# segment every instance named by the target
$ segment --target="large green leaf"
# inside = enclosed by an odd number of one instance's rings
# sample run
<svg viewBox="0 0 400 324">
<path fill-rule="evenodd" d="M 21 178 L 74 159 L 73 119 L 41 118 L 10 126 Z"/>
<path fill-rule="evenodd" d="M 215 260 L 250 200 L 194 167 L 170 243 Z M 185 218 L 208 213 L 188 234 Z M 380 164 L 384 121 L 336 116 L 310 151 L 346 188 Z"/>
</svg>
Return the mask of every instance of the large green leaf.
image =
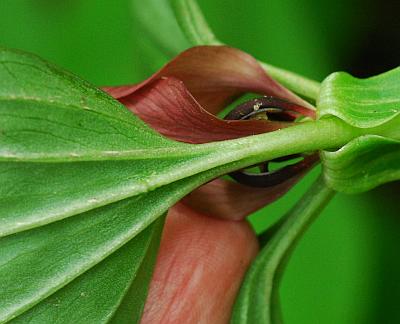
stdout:
<svg viewBox="0 0 400 324">
<path fill-rule="evenodd" d="M 31 321 L 41 322 L 44 315 L 47 318 L 54 316 L 54 311 L 66 314 L 70 312 L 87 319 L 97 317 L 102 323 L 113 314 L 116 321 L 121 322 L 133 309 L 131 316 L 140 317 L 154 255 L 146 257 L 148 244 L 159 239 L 159 231 L 149 230 L 136 241 L 134 238 L 168 209 L 171 205 L 197 185 L 208 180 L 198 176 L 199 181 L 188 180 L 184 184 L 173 184 L 150 194 L 140 194 L 185 177 L 185 168 L 193 169 L 187 173 L 188 176 L 197 172 L 192 167 L 201 154 L 192 152 L 195 146 L 183 145 L 164 139 L 107 95 L 74 76 L 58 69 L 36 57 L 16 51 L 3 49 L 0 51 L 0 230 L 3 237 L 0 241 L 0 321 L 3 322 L 27 311 L 26 315 Z M 116 286 L 98 285 L 98 280 L 115 277 L 115 271 L 124 271 L 122 266 L 129 267 Z M 101 313 L 88 306 L 98 304 L 104 307 Z M 140 282 L 130 280 L 141 269 Z M 105 296 L 115 296 L 106 303 L 101 302 Z M 77 301 L 76 292 L 88 303 Z M 90 288 L 88 295 L 82 296 L 79 294 Z M 204 170 L 210 167 L 203 162 Z M 203 157 L 210 155 L 203 150 Z"/>
<path fill-rule="evenodd" d="M 24 313 L 33 321 L 40 322 L 43 316 L 53 316 L 50 306 L 62 296 L 61 308 L 91 318 L 98 315 L 104 322 L 116 308 L 115 322 L 128 318 L 133 306 L 143 304 L 149 267 L 145 257 L 147 243 L 153 240 L 150 229 L 138 242 L 142 249 L 123 247 L 130 242 L 136 242 L 136 237 L 177 201 L 196 187 L 223 173 L 284 154 L 288 148 L 288 138 L 295 139 L 314 124 L 305 124 L 278 133 L 202 145 L 189 145 L 168 140 L 151 129 L 119 103 L 86 82 L 34 56 L 14 50 L 0 49 L 0 234 L 0 321 L 7 321 Z M 143 268 L 144 282 L 134 282 L 131 291 L 128 287 L 134 272 L 127 273 L 115 288 L 113 301 L 104 306 L 104 313 L 88 315 L 86 305 L 100 303 L 106 293 L 96 289 L 86 303 L 76 303 L 74 291 L 91 286 L 103 276 L 114 277 L 116 267 L 101 265 L 117 262 L 131 253 L 142 254 L 131 269 Z M 310 141 L 304 139 L 288 150 L 301 151 L 310 149 Z M 352 139 L 351 132 L 347 132 L 338 143 Z M 311 145 L 327 145 L 326 138 L 322 140 Z"/>
<path fill-rule="evenodd" d="M 56 68 L 35 56 L 3 49 L 0 53 L 0 162 L 0 200 L 0 234 L 5 235 L 32 228 L 100 207 L 156 188 L 206 170 L 251 156 L 255 162 L 291 153 L 289 151 L 301 152 L 321 147 L 337 147 L 355 137 L 352 131 L 331 120 L 323 122 L 337 126 L 337 135 L 333 141 L 327 133 L 312 142 L 303 133 L 312 134 L 307 128 L 314 128 L 314 124 L 308 123 L 269 134 L 222 142 L 199 145 L 192 145 L 170 141 L 156 133 L 120 104 L 101 91 L 72 75 Z"/>
<path fill-rule="evenodd" d="M 0 49 L 0 282 L 0 322 L 9 320 L 31 310 L 32 321 L 40 321 L 39 314 L 45 313 L 57 294 L 67 296 L 82 279 L 82 285 L 92 285 L 83 277 L 115 255 L 134 252 L 117 252 L 136 237 L 181 198 L 198 186 L 222 174 L 267 160 L 296 153 L 343 146 L 359 134 L 354 128 L 334 117 L 315 122 L 307 122 L 271 133 L 227 141 L 196 145 L 174 142 L 163 137 L 151 129 L 123 106 L 103 92 L 74 76 L 34 56 L 14 50 Z M 119 310 L 114 314 L 116 322 L 127 319 L 133 306 L 143 304 L 148 278 L 142 283 L 134 282 L 131 290 L 121 282 L 115 296 L 125 296 L 118 305 L 117 298 L 105 308 Z M 86 314 L 86 303 L 74 304 L 72 297 L 62 297 L 77 313 Z M 101 292 L 92 295 L 90 303 L 102 302 Z M 150 271 L 143 258 L 134 265 Z M 113 276 L 114 267 L 107 267 L 104 276 Z M 149 231 L 142 240 L 147 243 L 151 240 Z M 106 321 L 104 314 L 97 314 Z"/>
<path fill-rule="evenodd" d="M 273 324 L 282 323 L 279 301 L 279 284 L 284 268 L 292 250 L 305 231 L 322 209 L 330 200 L 333 196 L 334 192 L 326 186 L 323 179 L 319 178 L 303 197 L 291 210 L 279 224 L 277 224 L 271 233 L 269 233 L 270 238 L 251 266 L 242 285 L 234 307 L 231 323 L 236 324 L 269 323 Z"/>
<path fill-rule="evenodd" d="M 14 320 L 13 323 L 104 323 L 111 320 L 116 323 L 135 323 L 139 321 L 144 304 L 147 288 L 146 282 L 149 282 L 158 249 L 160 235 L 164 219 L 160 219 L 146 229 L 135 238 L 94 267 L 73 281 Z"/>
<path fill-rule="evenodd" d="M 140 195 L 66 219 L 33 229 L 4 237 L 0 241 L 0 289 L 2 293 L 0 297 L 0 321 L 6 321 L 28 310 L 48 297 L 72 282 L 72 288 L 66 288 L 67 292 L 74 287 L 76 280 L 87 271 L 101 262 L 111 254 L 119 249 L 136 237 L 167 210 L 174 203 L 211 176 L 207 172 L 168 185 L 146 194 Z M 145 282 L 136 282 L 133 290 L 128 292 L 127 301 L 123 301 L 120 312 L 116 314 L 116 318 L 126 318 L 132 302 L 139 303 L 144 293 L 138 295 L 136 288 L 145 289 Z M 99 291 L 90 296 L 92 303 L 101 302 L 103 292 Z M 39 306 L 45 309 L 52 303 L 45 302 Z M 83 303 L 81 313 L 87 314 L 88 311 Z M 35 312 L 33 307 L 32 315 L 39 315 L 45 311 Z M 65 300 L 65 308 L 69 307 L 69 301 Z M 76 309 L 79 305 L 73 304 L 72 308 Z M 125 290 L 120 293 L 126 293 L 126 287 L 121 287 Z M 147 266 L 144 271 L 151 271 Z M 143 240 L 151 239 L 147 236 Z M 61 289 L 60 294 L 65 296 Z M 70 299 L 71 304 L 75 297 Z M 109 306 L 115 308 L 116 304 Z M 140 249 L 136 253 L 140 254 Z M 112 266 L 109 271 L 113 271 Z"/>
</svg>

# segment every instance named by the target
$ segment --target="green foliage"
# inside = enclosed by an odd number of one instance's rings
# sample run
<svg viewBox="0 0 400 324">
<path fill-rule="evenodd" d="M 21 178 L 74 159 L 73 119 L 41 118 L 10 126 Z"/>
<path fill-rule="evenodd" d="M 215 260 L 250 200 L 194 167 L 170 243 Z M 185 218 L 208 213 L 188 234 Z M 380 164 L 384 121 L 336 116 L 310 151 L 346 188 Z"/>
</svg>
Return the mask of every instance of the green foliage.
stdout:
<svg viewBox="0 0 400 324">
<path fill-rule="evenodd" d="M 318 103 L 319 119 L 335 116 L 343 120 L 347 123 L 364 131 L 366 135 L 356 138 L 337 151 L 326 151 L 322 153 L 325 178 L 329 186 L 338 191 L 353 193 L 365 191 L 387 182 L 400 179 L 400 68 L 366 79 L 357 79 L 346 73 L 334 73 L 323 82 Z M 368 134 L 378 132 L 380 136 Z"/>
<path fill-rule="evenodd" d="M 329 118 L 275 134 L 211 145 L 193 146 L 171 142 L 158 135 L 115 101 L 87 83 L 33 56 L 3 49 L 0 54 L 0 234 L 0 292 L 0 321 L 17 316 L 16 321 L 51 322 L 56 318 L 69 322 L 107 322 L 124 323 L 139 319 L 153 265 L 162 226 L 162 216 L 171 205 L 197 186 L 225 172 L 266 159 L 310 149 L 345 147 L 335 152 L 324 152 L 325 174 L 330 185 L 346 192 L 350 185 L 358 191 L 398 178 L 399 153 L 398 146 L 398 119 L 382 114 L 373 126 L 377 134 L 354 138 L 362 134 L 339 120 Z M 160 63 L 190 45 L 179 28 L 167 2 L 152 1 L 136 8 L 136 13 L 152 44 L 161 44 Z M 319 90 L 318 84 L 305 82 L 289 72 L 265 66 L 275 77 L 295 91 L 314 99 Z M 267 287 L 262 278 L 264 273 L 259 269 L 256 274 L 262 284 L 256 290 Z M 352 116 L 345 116 L 351 108 L 347 107 L 343 116 L 338 116 L 351 125 Z M 385 86 L 386 96 L 397 99 L 396 93 Z M 379 100 L 380 91 L 374 93 L 373 100 Z M 346 93 L 345 85 L 335 96 Z M 362 182 L 366 179 L 364 171 L 374 179 Z M 359 159 L 364 161 L 363 169 L 358 167 Z M 260 293 L 259 303 L 266 302 Z M 364 84 L 356 89 L 362 92 Z M 265 271 L 273 271 L 269 265 Z M 340 82 L 332 88 L 342 86 Z"/>
<path fill-rule="evenodd" d="M 400 179 L 400 142 L 379 136 L 370 135 L 357 138 L 346 145 L 337 151 L 332 152 L 324 151 L 321 155 L 323 161 L 324 173 L 325 178 L 330 187 L 338 191 L 349 193 L 354 193 L 366 191 L 382 184 Z"/>
<path fill-rule="evenodd" d="M 69 73 L 63 71 L 35 56 L 13 50 L 1 49 L 0 55 L 0 199 L 1 256 L 0 261 L 1 294 L 0 299 L 0 321 L 9 320 L 29 310 L 32 321 L 40 321 L 40 315 L 59 297 L 68 305 L 76 298 L 76 291 L 93 284 L 104 276 L 112 277 L 115 270 L 114 266 L 101 267 L 102 262 L 115 253 L 119 255 L 126 252 L 117 252 L 131 241 L 136 242 L 138 235 L 167 211 L 170 206 L 198 186 L 224 173 L 276 157 L 319 147 L 341 146 L 354 136 L 352 129 L 334 120 L 303 124 L 276 132 L 234 140 L 200 145 L 189 145 L 168 140 L 151 129 L 124 107 L 103 92 Z M 89 317 L 99 315 L 104 321 L 126 304 L 121 296 L 130 296 L 129 286 L 135 273 L 131 273 L 115 287 L 114 296 L 102 314 L 88 314 L 94 311 L 83 302 L 73 306 L 76 312 Z M 141 249 L 133 251 L 127 248 L 127 253 L 136 253 L 133 267 L 151 273 L 151 262 L 147 262 L 148 245 L 154 235 L 149 229 L 148 235 L 138 241 Z M 99 290 L 90 297 L 89 303 L 102 303 L 104 293 Z M 329 125 L 337 133 L 334 144 L 329 134 L 323 130 Z M 305 136 L 299 141 L 301 134 L 315 135 L 320 134 L 318 141 L 312 142 Z M 148 277 L 141 285 L 143 299 L 148 281 Z"/>
<path fill-rule="evenodd" d="M 221 45 L 221 43 L 215 36 L 204 17 L 196 1 L 194 0 L 169 0 L 175 13 L 175 16 L 182 30 L 192 45 Z"/>
<path fill-rule="evenodd" d="M 192 46 L 191 44 L 181 30 L 175 18 L 170 4 L 168 0 L 151 0 L 147 1 L 145 6 L 143 6 L 143 2 L 139 0 L 133 0 L 133 7 L 135 12 L 135 16 L 140 27 L 154 46 L 163 54 L 167 57 L 171 57 Z"/>
<path fill-rule="evenodd" d="M 73 312 L 77 318 L 105 322 L 114 315 L 120 323 L 132 309 L 139 318 L 152 268 L 160 235 L 160 224 L 142 232 L 182 196 L 214 175 L 202 176 L 156 190 L 152 190 L 186 176 L 186 167 L 189 175 L 197 173 L 193 168 L 203 158 L 202 166 L 209 169 L 209 148 L 201 155 L 193 151 L 194 147 L 170 141 L 160 136 L 109 96 L 76 77 L 57 68 L 34 56 L 16 51 L 2 49 L 0 53 L 0 166 L 1 232 L 0 247 L 1 251 L 0 272 L 1 282 L 0 321 L 6 321 L 28 310 L 25 316 L 34 322 L 54 318 L 56 312 Z M 115 273 L 125 268 L 129 270 L 115 282 Z M 103 311 L 94 310 L 93 305 L 99 305 Z M 67 316 L 62 319 L 67 322 L 72 318 Z"/>
<path fill-rule="evenodd" d="M 363 128 L 370 128 L 379 126 L 400 115 L 400 68 L 398 68 L 379 75 L 365 79 L 360 79 L 353 77 L 347 73 L 341 72 L 334 73 L 329 76 L 323 81 L 318 101 L 318 110 L 320 119 L 326 116 L 335 116 L 342 119 L 352 126 Z"/>
</svg>

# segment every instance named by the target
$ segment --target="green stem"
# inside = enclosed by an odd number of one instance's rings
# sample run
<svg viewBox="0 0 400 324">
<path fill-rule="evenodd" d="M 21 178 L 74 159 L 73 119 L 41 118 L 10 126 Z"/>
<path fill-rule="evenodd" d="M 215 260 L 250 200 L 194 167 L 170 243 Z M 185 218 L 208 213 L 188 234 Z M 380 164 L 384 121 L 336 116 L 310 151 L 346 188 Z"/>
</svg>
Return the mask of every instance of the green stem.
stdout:
<svg viewBox="0 0 400 324">
<path fill-rule="evenodd" d="M 212 161 L 209 165 L 215 163 L 219 165 L 237 161 L 239 163 L 246 163 L 253 164 L 293 154 L 314 151 L 336 149 L 343 146 L 353 139 L 363 134 L 365 130 L 355 128 L 349 125 L 337 118 L 327 118 L 322 120 L 300 123 L 294 126 L 268 133 L 231 140 L 227 141 L 204 144 L 197 146 L 198 150 L 214 152 L 217 156 L 213 157 Z M 223 150 L 224 154 L 220 154 Z"/>
<path fill-rule="evenodd" d="M 215 36 L 208 24 L 200 8 L 195 0 L 170 0 L 170 2 L 174 11 L 177 21 L 188 40 L 194 45 L 223 45 Z"/>
<path fill-rule="evenodd" d="M 195 0 L 170 0 L 174 12 L 179 25 L 187 38 L 192 45 L 225 45 L 218 40 L 209 26 L 200 8 Z M 276 80 L 289 89 L 304 97 L 316 101 L 319 93 L 320 84 L 317 82 L 292 72 L 261 62 L 259 62 L 266 71 L 268 73 Z"/>
<path fill-rule="evenodd" d="M 310 189 L 306 192 L 302 199 L 292 208 L 286 216 L 283 223 L 255 260 L 244 281 L 235 306 L 231 323 L 281 323 L 279 311 L 278 292 L 278 285 L 285 265 L 291 252 L 308 227 L 315 219 L 331 199 L 334 195 L 334 191 L 328 188 L 325 184 L 321 175 Z"/>
<path fill-rule="evenodd" d="M 277 81 L 287 88 L 296 93 L 311 100 L 316 101 L 318 97 L 320 89 L 320 83 L 316 81 L 307 78 L 293 72 L 288 71 L 263 62 L 259 62 L 268 74 Z"/>
</svg>

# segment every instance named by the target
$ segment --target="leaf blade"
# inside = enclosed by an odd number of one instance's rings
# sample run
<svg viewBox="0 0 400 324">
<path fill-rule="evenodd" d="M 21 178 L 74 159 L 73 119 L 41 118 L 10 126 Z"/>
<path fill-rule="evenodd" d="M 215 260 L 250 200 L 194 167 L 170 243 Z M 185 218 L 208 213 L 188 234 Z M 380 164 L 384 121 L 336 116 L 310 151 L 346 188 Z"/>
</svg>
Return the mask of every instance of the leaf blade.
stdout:
<svg viewBox="0 0 400 324">
<path fill-rule="evenodd" d="M 141 292 L 136 299 L 131 301 L 129 312 L 130 322 L 138 322 L 143 309 L 146 294 L 157 252 L 163 224 L 162 218 L 152 224 L 135 238 L 94 267 L 55 293 L 15 319 L 12 323 L 72 323 L 108 323 L 119 310 L 129 287 L 135 284 L 140 279 Z M 128 321 L 119 320 L 120 324 Z M 147 273 L 143 277 L 143 272 Z"/>
<path fill-rule="evenodd" d="M 400 179 L 400 159 L 399 155 L 400 131 L 400 67 L 382 74 L 364 79 L 358 79 L 346 73 L 340 72 L 328 76 L 323 82 L 318 103 L 318 113 L 320 119 L 336 117 L 344 121 L 348 124 L 362 131 L 361 136 L 354 139 L 338 150 L 325 151 L 321 153 L 325 178 L 329 186 L 338 191 L 349 193 L 357 193 L 365 191 L 387 182 Z"/>
</svg>

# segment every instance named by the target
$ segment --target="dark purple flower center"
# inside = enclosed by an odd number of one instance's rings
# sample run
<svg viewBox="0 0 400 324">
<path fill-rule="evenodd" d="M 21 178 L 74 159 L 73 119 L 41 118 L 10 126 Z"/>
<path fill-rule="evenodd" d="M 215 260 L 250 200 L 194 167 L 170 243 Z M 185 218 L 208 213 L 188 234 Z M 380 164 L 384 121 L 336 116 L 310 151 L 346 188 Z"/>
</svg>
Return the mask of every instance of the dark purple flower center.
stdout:
<svg viewBox="0 0 400 324">
<path fill-rule="evenodd" d="M 319 159 L 318 153 L 311 154 L 295 154 L 264 162 L 257 166 L 249 167 L 253 170 L 244 169 L 233 172 L 229 174 L 233 179 L 242 184 L 254 187 L 268 187 L 277 185 L 286 181 L 294 177 L 312 167 Z M 305 116 L 305 113 L 308 109 L 296 104 L 275 97 L 265 96 L 258 98 L 252 99 L 241 104 L 228 113 L 224 119 L 229 120 L 238 120 L 259 119 L 269 121 L 275 121 L 295 123 L 297 118 Z M 278 167 L 272 168 L 272 162 L 278 163 Z M 254 172 L 256 167 L 259 172 Z"/>
</svg>

